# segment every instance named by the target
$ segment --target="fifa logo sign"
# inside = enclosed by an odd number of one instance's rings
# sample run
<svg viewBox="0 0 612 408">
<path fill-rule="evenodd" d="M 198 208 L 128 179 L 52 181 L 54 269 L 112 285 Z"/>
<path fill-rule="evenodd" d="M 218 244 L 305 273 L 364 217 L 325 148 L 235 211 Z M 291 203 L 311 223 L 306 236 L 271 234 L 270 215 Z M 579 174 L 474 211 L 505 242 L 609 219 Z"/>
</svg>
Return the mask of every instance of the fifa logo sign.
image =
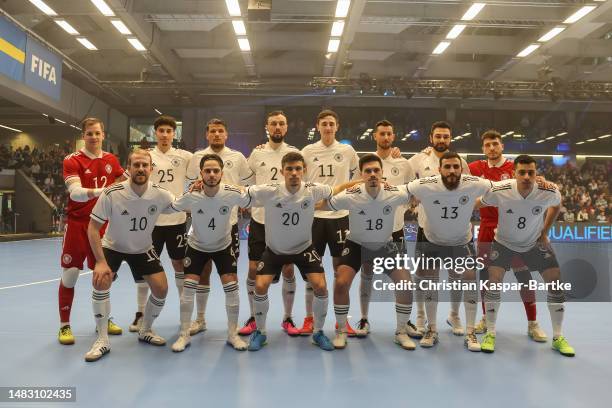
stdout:
<svg viewBox="0 0 612 408">
<path fill-rule="evenodd" d="M 40 77 L 45 80 L 55 85 L 57 84 L 56 70 L 54 66 L 38 57 L 36 55 L 32 55 L 31 61 L 31 65 L 30 69 L 32 73 L 36 73 Z"/>
</svg>

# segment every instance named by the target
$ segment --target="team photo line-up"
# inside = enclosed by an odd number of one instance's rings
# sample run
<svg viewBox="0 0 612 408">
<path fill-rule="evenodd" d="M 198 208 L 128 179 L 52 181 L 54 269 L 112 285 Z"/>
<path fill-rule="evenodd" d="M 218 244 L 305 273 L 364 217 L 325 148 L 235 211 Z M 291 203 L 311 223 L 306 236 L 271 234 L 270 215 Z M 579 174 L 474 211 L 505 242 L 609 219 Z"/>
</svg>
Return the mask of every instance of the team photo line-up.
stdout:
<svg viewBox="0 0 612 408">
<path fill-rule="evenodd" d="M 172 264 L 180 301 L 180 330 L 171 350 L 180 352 L 190 345 L 192 336 L 207 329 L 205 316 L 213 262 L 219 275 L 225 294 L 228 345 L 237 350 L 257 351 L 267 344 L 266 317 L 270 306 L 268 291 L 272 283 L 281 282 L 284 312 L 281 327 L 290 336 L 311 335 L 313 344 L 326 351 L 347 347 L 347 337 L 366 337 L 371 330 L 368 315 L 373 279 L 373 260 L 381 257 L 392 258 L 404 253 L 404 214 L 411 204 L 418 205 L 418 229 L 415 257 L 486 260 L 482 269 L 448 270 L 450 289 L 450 311 L 446 321 L 455 336 L 463 336 L 467 351 L 492 353 L 495 349 L 496 322 L 501 300 L 499 285 L 510 268 L 520 283 L 530 282 L 532 271 L 538 271 L 547 285 L 547 304 L 552 324 L 552 348 L 567 357 L 576 354 L 562 333 L 564 300 L 559 267 L 547 233 L 559 213 L 561 197 L 558 187 L 537 175 L 536 160 L 523 154 L 511 161 L 504 157 L 501 134 L 491 129 L 481 136 L 484 159 L 469 164 L 451 149 L 451 126 L 443 121 L 432 124 L 428 147 L 406 160 L 394 144 L 393 124 L 384 119 L 375 125 L 376 152 L 359 157 L 352 147 L 335 140 L 340 123 L 337 113 L 325 109 L 315 118 L 320 140 L 300 150 L 286 143 L 287 117 L 282 111 L 269 112 L 265 122 L 269 142 L 256 147 L 249 157 L 227 147 L 228 129 L 224 120 L 212 119 L 206 125 L 207 148 L 193 153 L 172 147 L 177 124 L 173 117 L 162 115 L 153 124 L 158 145 L 148 150 L 137 148 L 130 152 L 125 171 L 115 156 L 102 150 L 104 124 L 94 117 L 82 121 L 83 148 L 63 159 L 63 173 L 69 196 L 61 260 L 63 270 L 59 285 L 60 343 L 66 345 L 76 342 L 69 323 L 75 285 L 85 263 L 93 272 L 92 303 L 98 337 L 84 359 L 95 362 L 111 350 L 109 335 L 122 335 L 122 329 L 110 319 L 110 288 L 123 261 L 127 262 L 136 283 L 136 314 L 128 331 L 137 332 L 138 340 L 160 347 L 167 342 L 151 328 L 165 305 L 169 285 L 158 255 L 166 248 Z M 414 274 L 402 267 L 385 268 L 384 273 L 397 286 L 394 292 L 396 323 L 394 342 L 404 349 L 415 350 L 417 339 L 421 347 L 432 348 L 438 341 L 437 316 L 439 268 L 419 268 Z M 250 316 L 242 328 L 238 326 L 240 300 L 237 268 L 239 253 L 238 208 L 251 208 L 248 242 L 248 271 L 246 281 Z M 535 293 L 525 283 L 520 291 L 527 319 L 527 336 L 538 342 L 548 342 L 548 336 L 537 322 Z M 336 324 L 332 340 L 323 331 L 328 309 L 328 286 L 321 260 L 328 246 L 334 271 L 333 302 Z M 295 267 L 305 281 L 306 316 L 301 327 L 295 325 L 292 314 L 296 288 Z M 360 270 L 360 319 L 353 328 L 348 321 L 350 286 Z M 471 219 L 474 209 L 480 209 L 481 221 L 475 249 L 473 243 Z M 481 290 L 483 317 L 477 322 L 478 280 L 490 282 L 487 290 Z M 465 310 L 465 325 L 458 314 L 462 302 Z M 413 300 L 417 307 L 415 318 L 411 320 Z M 187 233 L 187 213 L 192 225 Z"/>
</svg>

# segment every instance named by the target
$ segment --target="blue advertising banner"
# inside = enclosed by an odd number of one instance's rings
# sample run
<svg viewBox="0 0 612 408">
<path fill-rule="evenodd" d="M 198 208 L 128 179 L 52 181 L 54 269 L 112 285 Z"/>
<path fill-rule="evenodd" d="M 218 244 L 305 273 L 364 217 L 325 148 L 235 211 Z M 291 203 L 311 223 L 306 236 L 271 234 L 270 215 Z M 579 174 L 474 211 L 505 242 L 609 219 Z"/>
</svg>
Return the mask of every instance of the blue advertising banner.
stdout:
<svg viewBox="0 0 612 408">
<path fill-rule="evenodd" d="M 5 17 L 1 16 L 0 19 L 0 73 L 5 75 L 10 78 L 17 81 L 23 82 L 26 45 L 26 34 L 11 23 Z"/>
<path fill-rule="evenodd" d="M 62 59 L 54 53 L 43 46 L 33 38 L 28 36 L 26 47 L 25 80 L 26 85 L 56 100 L 60 100 L 61 94 L 62 66 Z"/>
</svg>

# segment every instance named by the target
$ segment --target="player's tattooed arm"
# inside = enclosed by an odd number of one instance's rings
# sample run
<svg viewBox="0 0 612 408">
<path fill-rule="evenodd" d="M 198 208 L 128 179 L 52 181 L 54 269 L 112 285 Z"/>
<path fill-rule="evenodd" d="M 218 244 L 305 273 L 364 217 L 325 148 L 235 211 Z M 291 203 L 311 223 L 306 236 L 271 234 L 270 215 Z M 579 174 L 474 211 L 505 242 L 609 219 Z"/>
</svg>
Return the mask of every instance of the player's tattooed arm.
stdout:
<svg viewBox="0 0 612 408">
<path fill-rule="evenodd" d="M 112 281 L 113 272 L 108 265 L 103 252 L 100 235 L 100 230 L 104 224 L 91 219 L 89 223 L 87 233 L 90 246 L 96 260 L 95 266 L 93 272 L 92 280 L 94 287 L 109 288 Z"/>
<path fill-rule="evenodd" d="M 363 183 L 363 179 L 358 179 L 356 180 L 351 181 L 335 186 L 333 189 L 333 195 L 336 195 L 345 190 L 354 186 L 354 185 Z M 324 201 L 326 200 L 321 200 Z"/>
<path fill-rule="evenodd" d="M 536 183 L 537 183 L 539 187 L 547 189 L 555 189 L 559 190 L 559 188 L 556 184 L 546 180 L 543 176 L 540 175 L 536 176 Z"/>
</svg>

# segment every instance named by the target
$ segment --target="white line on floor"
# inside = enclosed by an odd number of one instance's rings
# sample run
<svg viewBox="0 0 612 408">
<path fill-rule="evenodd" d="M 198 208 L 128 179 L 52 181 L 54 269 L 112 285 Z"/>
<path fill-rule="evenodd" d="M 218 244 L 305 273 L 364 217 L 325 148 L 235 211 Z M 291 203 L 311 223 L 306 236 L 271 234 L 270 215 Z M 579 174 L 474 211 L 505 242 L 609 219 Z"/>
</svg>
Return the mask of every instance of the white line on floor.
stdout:
<svg viewBox="0 0 612 408">
<path fill-rule="evenodd" d="M 17 285 L 2 287 L 0 287 L 0 291 L 1 290 L 24 287 L 29 286 L 46 283 L 59 281 L 62 278 L 56 278 L 54 279 L 46 280 Z M 84 272 L 79 275 L 80 276 L 87 275 L 92 273 L 92 271 L 87 271 L 89 272 Z"/>
</svg>

